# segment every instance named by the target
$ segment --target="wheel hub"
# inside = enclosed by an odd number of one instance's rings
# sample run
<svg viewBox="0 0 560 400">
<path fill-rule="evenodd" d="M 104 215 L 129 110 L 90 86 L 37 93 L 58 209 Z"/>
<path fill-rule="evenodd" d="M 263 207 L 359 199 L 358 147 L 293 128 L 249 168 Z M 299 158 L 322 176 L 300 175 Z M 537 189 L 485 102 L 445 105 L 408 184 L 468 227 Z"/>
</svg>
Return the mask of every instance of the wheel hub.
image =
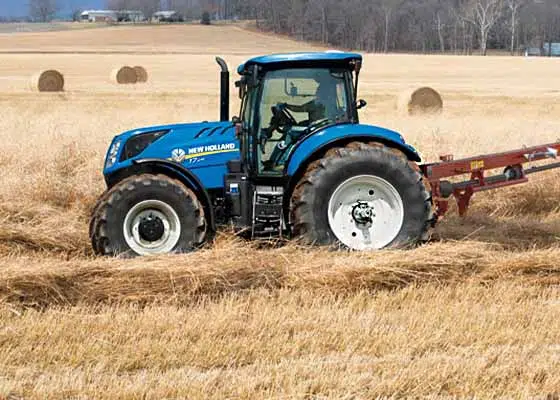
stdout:
<svg viewBox="0 0 560 400">
<path fill-rule="evenodd" d="M 333 233 L 340 242 L 351 249 L 358 250 L 379 249 L 388 246 L 398 235 L 403 225 L 404 217 L 404 206 L 400 195 L 393 185 L 383 178 L 373 175 L 356 175 L 339 184 L 332 194 L 328 204 L 328 217 L 329 225 Z"/>
<path fill-rule="evenodd" d="M 354 206 L 352 210 L 352 216 L 356 223 L 361 225 L 365 225 L 373 222 L 373 217 L 375 216 L 373 211 L 373 207 L 367 202 L 363 201 L 358 201 Z"/>
<path fill-rule="evenodd" d="M 165 227 L 162 221 L 159 217 L 150 214 L 150 215 L 141 219 L 138 229 L 140 237 L 144 240 L 150 242 L 154 242 L 162 238 L 165 232 Z"/>
<path fill-rule="evenodd" d="M 141 255 L 158 254 L 171 252 L 177 244 L 181 235 L 181 224 L 180 219 L 177 213 L 170 205 L 162 201 L 156 200 L 144 200 L 133 206 L 128 212 L 123 223 L 123 235 L 129 247 L 136 253 Z"/>
</svg>

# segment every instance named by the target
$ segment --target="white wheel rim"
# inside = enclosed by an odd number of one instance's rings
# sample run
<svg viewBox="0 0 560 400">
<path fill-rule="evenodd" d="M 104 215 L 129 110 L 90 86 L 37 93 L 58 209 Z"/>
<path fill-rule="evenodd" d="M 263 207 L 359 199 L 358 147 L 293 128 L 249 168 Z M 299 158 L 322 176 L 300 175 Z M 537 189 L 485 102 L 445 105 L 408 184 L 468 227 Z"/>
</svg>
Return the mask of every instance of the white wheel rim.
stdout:
<svg viewBox="0 0 560 400">
<path fill-rule="evenodd" d="M 337 239 L 350 249 L 361 250 L 381 249 L 389 245 L 398 236 L 404 221 L 404 208 L 401 196 L 395 188 L 387 181 L 379 177 L 370 175 L 360 175 L 351 178 L 339 185 L 331 196 L 328 206 L 328 219 L 330 227 Z"/>
<path fill-rule="evenodd" d="M 128 211 L 123 224 L 123 232 L 125 240 L 129 247 L 135 252 L 140 255 L 146 255 L 167 253 L 173 250 L 179 240 L 181 232 L 181 225 L 179 217 L 173 208 L 168 204 L 158 200 L 145 200 L 137 204 Z M 163 225 L 163 233 L 159 239 L 152 241 L 147 240 L 143 238 L 140 232 L 140 223 L 147 218 L 152 219 L 156 218 L 160 220 Z"/>
</svg>

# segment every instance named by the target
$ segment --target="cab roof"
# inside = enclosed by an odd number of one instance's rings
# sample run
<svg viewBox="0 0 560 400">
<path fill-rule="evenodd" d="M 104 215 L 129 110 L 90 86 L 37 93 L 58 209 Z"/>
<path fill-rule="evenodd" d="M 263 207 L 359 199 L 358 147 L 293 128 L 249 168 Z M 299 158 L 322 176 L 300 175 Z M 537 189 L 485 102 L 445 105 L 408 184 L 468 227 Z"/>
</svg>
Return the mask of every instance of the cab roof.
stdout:
<svg viewBox="0 0 560 400">
<path fill-rule="evenodd" d="M 311 52 L 289 53 L 266 55 L 253 58 L 240 65 L 237 70 L 239 74 L 243 74 L 252 65 L 258 65 L 267 69 L 271 69 L 297 67 L 326 66 L 335 66 L 350 67 L 353 62 L 362 60 L 362 56 L 357 53 L 353 53 L 338 51 L 327 51 L 325 52 Z"/>
</svg>

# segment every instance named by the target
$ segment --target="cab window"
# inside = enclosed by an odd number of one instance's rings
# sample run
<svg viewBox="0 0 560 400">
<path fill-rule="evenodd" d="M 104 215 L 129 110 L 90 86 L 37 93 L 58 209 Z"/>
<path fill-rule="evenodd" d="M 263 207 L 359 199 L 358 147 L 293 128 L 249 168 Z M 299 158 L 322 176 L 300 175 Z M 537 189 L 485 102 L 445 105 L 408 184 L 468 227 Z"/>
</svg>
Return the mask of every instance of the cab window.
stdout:
<svg viewBox="0 0 560 400">
<path fill-rule="evenodd" d="M 302 136 L 316 128 L 336 122 L 345 122 L 350 119 L 348 102 L 347 71 L 307 68 L 285 69 L 267 72 L 262 82 L 261 99 L 257 118 L 258 146 L 256 153 L 259 173 L 264 174 L 281 174 L 285 163 L 291 149 Z"/>
</svg>

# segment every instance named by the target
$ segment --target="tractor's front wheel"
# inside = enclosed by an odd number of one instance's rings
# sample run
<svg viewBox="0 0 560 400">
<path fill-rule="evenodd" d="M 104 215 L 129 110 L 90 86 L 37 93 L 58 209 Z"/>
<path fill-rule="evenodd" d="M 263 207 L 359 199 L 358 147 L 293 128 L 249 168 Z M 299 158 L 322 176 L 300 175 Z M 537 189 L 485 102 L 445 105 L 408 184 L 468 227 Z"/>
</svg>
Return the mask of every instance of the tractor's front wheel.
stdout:
<svg viewBox="0 0 560 400">
<path fill-rule="evenodd" d="M 142 174 L 128 178 L 117 184 L 102 196 L 94 209 L 90 225 L 90 237 L 94 253 L 101 255 L 123 255 L 127 256 L 148 255 L 192 251 L 203 244 L 206 236 L 206 222 L 203 208 L 195 194 L 180 182 L 163 175 Z"/>
<path fill-rule="evenodd" d="M 321 159 L 311 164 L 295 189 L 292 198 L 292 217 L 295 233 L 303 238 L 307 243 L 340 246 L 355 250 L 370 250 L 391 247 L 401 247 L 420 242 L 426 238 L 432 217 L 431 194 L 416 166 L 408 161 L 401 152 L 376 143 L 369 144 L 353 143 L 344 148 L 332 149 Z"/>
</svg>

